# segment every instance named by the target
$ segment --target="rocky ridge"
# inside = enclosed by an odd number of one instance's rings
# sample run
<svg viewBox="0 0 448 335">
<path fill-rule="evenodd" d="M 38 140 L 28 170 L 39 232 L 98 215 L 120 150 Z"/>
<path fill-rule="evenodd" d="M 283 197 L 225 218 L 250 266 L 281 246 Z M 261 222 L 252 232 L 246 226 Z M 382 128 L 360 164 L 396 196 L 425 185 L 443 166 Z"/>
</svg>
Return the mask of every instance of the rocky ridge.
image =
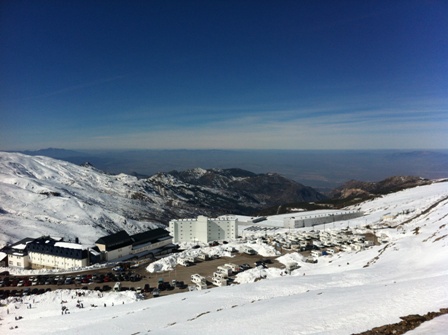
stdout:
<svg viewBox="0 0 448 335">
<path fill-rule="evenodd" d="M 333 199 L 345 199 L 356 198 L 365 199 L 380 195 L 388 194 L 412 187 L 431 184 L 433 182 L 427 179 L 415 176 L 393 176 L 378 182 L 366 182 L 354 180 L 350 180 L 339 187 L 330 192 L 329 197 Z"/>
<path fill-rule="evenodd" d="M 407 333 L 407 332 L 416 328 L 424 322 L 429 321 L 437 317 L 448 313 L 448 308 L 443 308 L 436 312 L 430 312 L 424 315 L 414 314 L 400 317 L 401 321 L 397 323 L 380 326 L 367 331 L 361 333 L 353 334 L 354 335 L 399 335 Z"/>
</svg>

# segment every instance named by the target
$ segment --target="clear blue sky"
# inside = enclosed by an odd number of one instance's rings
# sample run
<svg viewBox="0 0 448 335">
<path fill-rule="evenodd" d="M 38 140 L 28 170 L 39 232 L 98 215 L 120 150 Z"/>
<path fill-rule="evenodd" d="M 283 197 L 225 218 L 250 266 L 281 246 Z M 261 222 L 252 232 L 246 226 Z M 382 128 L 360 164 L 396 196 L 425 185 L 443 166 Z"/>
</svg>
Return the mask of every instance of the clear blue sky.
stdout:
<svg viewBox="0 0 448 335">
<path fill-rule="evenodd" d="M 57 147 L 71 149 L 190 148 L 319 149 L 448 148 L 448 1 L 438 1 L 266 1 L 260 0 L 210 1 L 99 1 L 42 0 L 38 1 L 4 0 L 0 4 L 0 151 Z"/>
</svg>

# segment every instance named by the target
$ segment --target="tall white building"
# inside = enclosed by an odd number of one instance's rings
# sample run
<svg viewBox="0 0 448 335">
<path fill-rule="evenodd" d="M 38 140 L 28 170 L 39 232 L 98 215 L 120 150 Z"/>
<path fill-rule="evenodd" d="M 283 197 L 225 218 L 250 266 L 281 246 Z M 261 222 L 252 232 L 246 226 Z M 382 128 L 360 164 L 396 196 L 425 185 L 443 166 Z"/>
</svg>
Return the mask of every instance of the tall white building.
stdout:
<svg viewBox="0 0 448 335">
<path fill-rule="evenodd" d="M 171 220 L 169 223 L 169 229 L 170 233 L 173 237 L 173 243 L 184 242 L 193 242 L 200 241 L 206 243 L 213 241 L 227 240 L 236 239 L 238 235 L 238 223 L 236 218 L 232 217 L 210 218 L 203 216 L 199 216 L 195 219 L 185 219 Z"/>
</svg>

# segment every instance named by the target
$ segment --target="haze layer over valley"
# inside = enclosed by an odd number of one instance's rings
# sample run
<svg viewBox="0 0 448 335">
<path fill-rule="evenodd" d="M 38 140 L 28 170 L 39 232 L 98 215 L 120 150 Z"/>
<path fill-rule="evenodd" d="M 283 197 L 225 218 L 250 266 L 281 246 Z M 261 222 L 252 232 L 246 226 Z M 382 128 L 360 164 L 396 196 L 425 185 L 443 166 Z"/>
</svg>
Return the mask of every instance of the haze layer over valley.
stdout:
<svg viewBox="0 0 448 335">
<path fill-rule="evenodd" d="M 327 192 L 350 180 L 373 181 L 378 181 L 394 175 L 412 175 L 432 179 L 442 178 L 448 176 L 448 150 L 442 150 L 265 150 L 115 150 L 103 151 L 99 150 L 91 151 L 82 150 L 78 151 L 48 148 L 42 150 L 22 152 L 31 155 L 41 155 L 69 161 L 78 165 L 88 161 L 100 170 L 114 174 L 124 173 L 144 177 L 148 177 L 156 173 L 177 170 L 181 171 L 200 167 L 206 169 L 214 168 L 223 169 L 236 167 L 257 173 L 265 173 L 274 172 L 323 192 Z"/>
</svg>

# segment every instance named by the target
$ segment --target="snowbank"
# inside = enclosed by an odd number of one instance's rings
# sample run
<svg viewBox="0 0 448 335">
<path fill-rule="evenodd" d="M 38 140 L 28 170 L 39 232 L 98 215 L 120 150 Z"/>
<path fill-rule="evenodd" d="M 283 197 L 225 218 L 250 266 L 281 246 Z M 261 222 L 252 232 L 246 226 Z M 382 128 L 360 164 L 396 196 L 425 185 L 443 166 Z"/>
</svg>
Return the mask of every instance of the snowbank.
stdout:
<svg viewBox="0 0 448 335">
<path fill-rule="evenodd" d="M 185 259 L 198 257 L 201 254 L 205 254 L 211 257 L 234 257 L 231 251 L 234 250 L 241 250 L 245 245 L 253 249 L 260 255 L 264 257 L 268 257 L 275 256 L 280 254 L 275 248 L 269 245 L 257 243 L 253 244 L 248 244 L 235 242 L 227 244 L 212 247 L 206 246 L 194 249 L 189 249 L 176 254 L 174 254 L 164 257 L 157 261 L 152 263 L 147 267 L 147 271 L 151 273 L 169 271 L 173 270 L 178 263 L 179 259 Z M 181 244 L 180 247 L 184 248 L 187 244 Z"/>
</svg>

